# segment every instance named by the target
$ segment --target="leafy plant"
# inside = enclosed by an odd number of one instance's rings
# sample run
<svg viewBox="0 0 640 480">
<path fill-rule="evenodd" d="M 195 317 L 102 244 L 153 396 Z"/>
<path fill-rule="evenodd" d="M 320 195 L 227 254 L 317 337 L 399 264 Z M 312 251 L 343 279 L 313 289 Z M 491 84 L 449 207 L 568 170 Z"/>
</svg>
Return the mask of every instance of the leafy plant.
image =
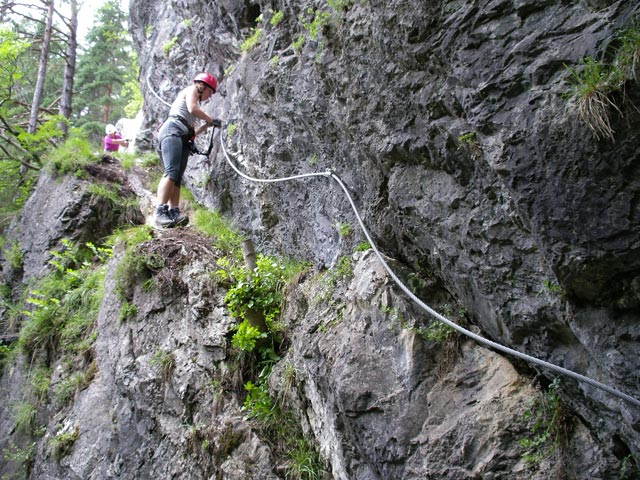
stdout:
<svg viewBox="0 0 640 480">
<path fill-rule="evenodd" d="M 335 225 L 338 232 L 339 237 L 344 238 L 350 235 L 351 231 L 351 225 L 345 222 L 343 222 L 337 221 Z"/>
<path fill-rule="evenodd" d="M 16 241 L 11 243 L 9 248 L 4 250 L 4 256 L 8 263 L 13 269 L 18 270 L 22 269 L 23 265 L 23 254 L 20 248 L 20 244 Z"/>
<path fill-rule="evenodd" d="M 566 98 L 577 103 L 578 111 L 581 118 L 594 133 L 597 138 L 614 138 L 610 115 L 612 111 L 623 114 L 614 100 L 613 94 L 617 92 L 624 95 L 624 86 L 627 81 L 637 79 L 640 56 L 640 28 L 635 25 L 618 33 L 619 46 L 613 54 L 613 60 L 611 64 L 606 65 L 588 56 L 583 59 L 580 68 L 574 69 L 565 65 L 570 74 L 571 88 Z"/>
<path fill-rule="evenodd" d="M 458 136 L 458 140 L 460 143 L 471 144 L 475 142 L 476 140 L 476 133 L 474 132 L 469 132 Z"/>
<path fill-rule="evenodd" d="M 614 133 L 611 126 L 610 113 L 610 108 L 620 111 L 609 95 L 614 89 L 612 79 L 617 77 L 614 70 L 588 56 L 583 59 L 582 69 L 580 71 L 566 67 L 570 71 L 573 82 L 571 97 L 577 102 L 578 110 L 580 117 L 595 134 L 597 138 L 605 137 L 612 138 Z"/>
<path fill-rule="evenodd" d="M 529 437 L 520 439 L 519 444 L 523 451 L 523 459 L 529 463 L 537 463 L 544 458 L 548 457 L 556 448 L 561 438 L 563 431 L 565 416 L 557 391 L 559 384 L 557 378 L 549 386 L 547 390 L 538 398 L 534 399 L 524 415 L 524 419 L 529 422 Z"/>
<path fill-rule="evenodd" d="M 280 23 L 281 23 L 284 18 L 284 13 L 280 10 L 278 10 L 278 11 L 274 13 L 269 22 L 271 26 L 276 26 Z"/>
<path fill-rule="evenodd" d="M 308 480 L 323 480 L 324 468 L 319 453 L 305 437 L 298 437 L 293 442 L 293 447 L 288 452 L 289 461 L 287 465 L 287 478 L 292 478 Z"/>
<path fill-rule="evenodd" d="M 243 236 L 233 228 L 230 221 L 226 219 L 217 212 L 212 210 L 196 209 L 193 216 L 193 222 L 195 229 L 213 239 L 214 245 L 220 249 L 233 259 L 238 260 L 242 260 L 241 245 Z"/>
<path fill-rule="evenodd" d="M 255 419 L 259 421 L 266 422 L 270 421 L 276 413 L 275 406 L 268 393 L 266 382 L 261 382 L 257 385 L 256 385 L 250 381 L 245 383 L 246 396 L 243 405 L 243 410 L 246 412 L 245 419 Z"/>
<path fill-rule="evenodd" d="M 75 442 L 79 437 L 79 430 L 77 425 L 73 430 L 59 433 L 50 439 L 48 443 L 50 454 L 58 461 L 63 457 L 69 454 Z"/>
<path fill-rule="evenodd" d="M 28 295 L 24 301 L 22 313 L 26 318 L 19 335 L 19 345 L 24 352 L 29 353 L 39 348 L 47 349 L 51 352 L 56 350 L 61 340 L 64 340 L 65 350 L 73 350 L 75 343 L 83 339 L 96 316 L 103 294 L 102 286 L 104 273 L 104 265 L 95 266 L 87 260 L 88 255 L 96 253 L 95 261 L 103 263 L 110 254 L 110 249 L 97 248 L 92 244 L 87 244 L 87 248 L 76 248 L 68 241 L 63 241 L 62 251 L 51 252 L 53 257 L 49 264 L 55 267 L 54 271 L 40 279 L 34 287 L 28 291 Z"/>
<path fill-rule="evenodd" d="M 371 244 L 370 246 L 369 242 L 364 241 L 362 242 L 361 242 L 354 247 L 354 252 L 362 252 L 371 249 Z"/>
<path fill-rule="evenodd" d="M 169 381 L 174 370 L 176 365 L 176 361 L 175 356 L 173 352 L 169 352 L 162 349 L 158 349 L 150 358 L 150 364 L 159 368 L 162 379 L 165 383 Z"/>
<path fill-rule="evenodd" d="M 640 28 L 635 26 L 621 31 L 618 37 L 621 42 L 621 45 L 617 53 L 616 62 L 624 78 L 629 79 L 637 80 L 640 69 Z"/>
<path fill-rule="evenodd" d="M 60 174 L 73 174 L 79 177 L 87 175 L 84 169 L 86 165 L 97 160 L 92 146 L 78 130 L 72 129 L 69 136 L 64 143 L 49 153 L 47 166 L 52 172 Z"/>
<path fill-rule="evenodd" d="M 228 124 L 226 129 L 227 131 L 227 135 L 230 136 L 234 135 L 236 133 L 237 129 L 238 128 L 236 124 L 232 123 Z"/>
<path fill-rule="evenodd" d="M 131 318 L 135 317 L 138 311 L 137 306 L 126 301 L 124 301 L 121 306 L 119 312 L 118 319 L 121 323 Z"/>
<path fill-rule="evenodd" d="M 247 319 L 247 311 L 253 311 L 263 315 L 268 327 L 273 330 L 276 319 L 280 313 L 280 305 L 282 301 L 281 290 L 288 280 L 296 273 L 304 269 L 307 265 L 280 261 L 258 254 L 256 261 L 256 267 L 250 276 L 245 268 L 239 268 L 234 274 L 237 281 L 226 293 L 224 301 L 231 315 L 240 319 Z"/>
<path fill-rule="evenodd" d="M 235 333 L 232 338 L 232 346 L 246 352 L 250 352 L 254 350 L 256 344 L 259 339 L 267 338 L 268 334 L 265 332 L 261 332 L 257 327 L 250 325 L 248 321 L 245 319 L 238 325 Z"/>
<path fill-rule="evenodd" d="M 34 442 L 23 448 L 21 448 L 12 443 L 7 447 L 3 448 L 2 452 L 3 454 L 3 459 L 7 464 L 11 463 L 17 467 L 16 474 L 20 474 L 24 476 L 16 477 L 14 478 L 27 478 L 30 464 L 33 462 L 36 448 L 36 443 Z"/>
<path fill-rule="evenodd" d="M 85 374 L 82 372 L 74 372 L 54 386 L 54 399 L 56 404 L 60 407 L 67 405 L 75 395 L 76 391 L 86 388 L 87 384 Z"/>
<path fill-rule="evenodd" d="M 621 480 L 626 479 L 638 478 L 640 474 L 640 463 L 637 459 L 635 455 L 629 454 L 622 460 L 619 474 L 618 478 Z"/>
<path fill-rule="evenodd" d="M 415 330 L 418 335 L 425 340 L 433 341 L 438 342 L 443 342 L 450 338 L 455 332 L 450 326 L 440 321 L 436 320 L 425 326 L 416 328 Z"/>
<path fill-rule="evenodd" d="M 40 366 L 34 366 L 29 373 L 29 381 L 32 391 L 37 402 L 41 403 L 45 401 L 49 387 L 51 383 L 51 369 Z"/>
<path fill-rule="evenodd" d="M 12 405 L 12 409 L 16 430 L 27 435 L 31 435 L 34 428 L 37 411 L 36 406 L 32 403 L 23 401 Z"/>
<path fill-rule="evenodd" d="M 240 50 L 243 52 L 247 52 L 253 48 L 253 47 L 259 43 L 262 33 L 262 31 L 258 28 L 254 28 L 252 34 L 244 40 L 240 46 Z"/>
<path fill-rule="evenodd" d="M 178 40 L 178 36 L 174 36 L 163 45 L 162 48 L 163 56 L 167 57 L 169 54 L 171 50 L 176 44 Z"/>
<path fill-rule="evenodd" d="M 306 41 L 306 37 L 302 35 L 298 35 L 292 44 L 292 47 L 295 52 L 298 53 L 301 51 Z"/>
<path fill-rule="evenodd" d="M 151 279 L 153 273 L 161 270 L 164 265 L 164 259 L 159 255 L 152 253 L 143 253 L 139 247 L 143 243 L 151 240 L 151 230 L 149 226 L 145 225 L 130 228 L 117 233 L 108 240 L 111 244 L 119 241 L 124 242 L 124 254 L 116 267 L 114 276 L 115 282 L 115 286 L 114 290 L 121 300 L 127 301 L 131 298 L 135 286 L 142 280 L 143 284 Z"/>
</svg>

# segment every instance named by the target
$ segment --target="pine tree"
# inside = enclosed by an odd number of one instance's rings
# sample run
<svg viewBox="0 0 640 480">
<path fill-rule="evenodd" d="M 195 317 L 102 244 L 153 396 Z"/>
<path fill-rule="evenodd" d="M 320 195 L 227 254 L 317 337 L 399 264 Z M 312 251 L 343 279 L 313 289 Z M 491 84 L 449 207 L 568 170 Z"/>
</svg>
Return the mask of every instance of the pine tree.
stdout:
<svg viewBox="0 0 640 480">
<path fill-rule="evenodd" d="M 117 0 L 110 0 L 97 11 L 94 25 L 87 35 L 87 48 L 79 58 L 76 80 L 77 90 L 76 101 L 82 103 L 84 109 L 77 113 L 76 125 L 81 127 L 95 142 L 104 135 L 104 126 L 108 123 L 114 123 L 125 115 L 124 108 L 130 99 L 123 92 L 123 86 L 133 78 L 132 43 L 130 36 L 125 27 L 127 17 L 121 9 Z"/>
</svg>

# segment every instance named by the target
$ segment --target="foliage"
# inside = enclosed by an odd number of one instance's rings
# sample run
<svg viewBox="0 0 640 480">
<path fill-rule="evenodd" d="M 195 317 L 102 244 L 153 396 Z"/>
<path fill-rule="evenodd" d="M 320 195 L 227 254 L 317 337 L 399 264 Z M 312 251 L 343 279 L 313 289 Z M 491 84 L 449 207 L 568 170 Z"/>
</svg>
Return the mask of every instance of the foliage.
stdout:
<svg viewBox="0 0 640 480">
<path fill-rule="evenodd" d="M 20 248 L 20 243 L 16 240 L 11 243 L 9 247 L 3 250 L 3 253 L 6 260 L 11 268 L 18 270 L 22 269 L 23 265 L 23 254 Z"/>
<path fill-rule="evenodd" d="M 79 430 L 77 426 L 72 430 L 58 433 L 48 441 L 48 445 L 51 455 L 58 461 L 63 457 L 69 454 L 75 442 L 79 437 Z"/>
<path fill-rule="evenodd" d="M 25 447 L 21 448 L 12 443 L 11 443 L 2 450 L 2 458 L 7 464 L 11 463 L 17 467 L 16 474 L 23 475 L 15 478 L 27 478 L 29 466 L 32 462 L 34 458 L 36 449 L 36 443 L 34 442 Z"/>
<path fill-rule="evenodd" d="M 268 389 L 266 381 L 263 381 L 256 385 L 250 381 L 245 383 L 246 398 L 243 404 L 243 409 L 246 413 L 245 420 L 251 419 L 255 419 L 263 422 L 267 422 L 275 416 L 276 412 L 276 407 L 269 396 Z"/>
<path fill-rule="evenodd" d="M 323 287 L 324 293 L 322 296 L 322 300 L 327 301 L 332 295 L 338 281 L 345 281 L 353 275 L 353 267 L 351 260 L 348 256 L 342 256 L 338 258 L 334 267 L 325 273 L 323 280 L 324 285 Z"/>
<path fill-rule="evenodd" d="M 640 28 L 636 26 L 621 31 L 618 36 L 621 43 L 617 53 L 616 62 L 623 78 L 637 81 L 640 70 Z"/>
<path fill-rule="evenodd" d="M 565 96 L 568 100 L 576 103 L 580 117 L 593 132 L 598 139 L 603 138 L 614 139 L 614 133 L 611 123 L 611 114 L 613 110 L 621 115 L 622 111 L 615 100 L 614 94 L 624 95 L 624 87 L 626 82 L 637 79 L 638 68 L 640 57 L 640 29 L 637 25 L 618 33 L 619 46 L 613 54 L 613 61 L 609 64 L 602 63 L 589 56 L 583 57 L 581 65 L 575 68 L 564 65 L 570 74 L 571 89 Z"/>
<path fill-rule="evenodd" d="M 240 48 L 242 52 L 247 52 L 253 48 L 253 47 L 259 43 L 262 33 L 262 31 L 258 28 L 254 28 L 252 33 L 242 42 Z"/>
<path fill-rule="evenodd" d="M 253 351 L 258 340 L 268 336 L 266 332 L 261 332 L 257 327 L 250 325 L 248 321 L 245 319 L 238 325 L 235 333 L 232 338 L 232 346 L 246 352 L 250 352 Z"/>
<path fill-rule="evenodd" d="M 241 248 L 241 243 L 244 237 L 233 228 L 230 221 L 221 216 L 218 212 L 212 210 L 196 209 L 193 216 L 193 224 L 196 230 L 212 238 L 215 246 L 223 251 L 227 255 L 236 260 L 242 259 Z"/>
<path fill-rule="evenodd" d="M 267 326 L 273 328 L 276 319 L 280 313 L 280 306 L 282 301 L 281 290 L 288 280 L 305 266 L 291 262 L 280 261 L 258 254 L 256 262 L 256 267 L 250 276 L 246 268 L 240 268 L 232 274 L 238 280 L 227 292 L 225 296 L 225 304 L 231 315 L 240 319 L 246 319 L 248 311 L 258 312 L 264 316 Z"/>
<path fill-rule="evenodd" d="M 34 366 L 29 373 L 29 382 L 36 401 L 39 403 L 46 401 L 47 395 L 51 382 L 51 369 L 41 366 Z"/>
<path fill-rule="evenodd" d="M 163 44 L 162 48 L 163 56 L 167 57 L 169 54 L 172 48 L 177 44 L 178 38 L 177 36 L 174 36 L 164 44 Z"/>
<path fill-rule="evenodd" d="M 76 74 L 76 88 L 78 92 L 76 98 L 82 98 L 82 109 L 74 109 L 75 114 L 72 120 L 76 127 L 80 127 L 92 143 L 100 143 L 104 135 L 104 123 L 116 123 L 116 120 L 125 116 L 125 107 L 129 103 L 132 86 L 136 79 L 132 42 L 126 27 L 127 15 L 122 11 L 118 0 L 108 0 L 96 13 L 94 24 L 87 34 L 88 45 L 79 59 Z"/>
<path fill-rule="evenodd" d="M 82 372 L 74 372 L 55 385 L 53 395 L 55 404 L 60 407 L 67 405 L 78 390 L 85 388 L 88 384 L 85 374 Z"/>
<path fill-rule="evenodd" d="M 127 118 L 135 118 L 138 113 L 142 108 L 143 100 L 142 94 L 138 86 L 137 80 L 139 73 L 137 53 L 133 52 L 131 56 L 132 62 L 131 68 L 132 74 L 130 78 L 122 85 L 121 95 L 128 99 L 128 103 L 124 107 L 124 113 Z"/>
<path fill-rule="evenodd" d="M 345 222 L 336 221 L 335 226 L 338 232 L 339 237 L 342 238 L 349 236 L 351 232 L 351 225 Z"/>
<path fill-rule="evenodd" d="M 245 413 L 245 420 L 252 420 L 256 422 L 263 435 L 268 438 L 277 454 L 284 455 L 287 459 L 285 466 L 285 479 L 316 480 L 324 478 L 324 466 L 317 450 L 304 436 L 299 425 L 291 414 L 283 410 L 269 395 L 268 380 L 271 369 L 267 366 L 261 370 L 256 383 L 249 381 L 245 383 L 246 396 L 242 408 Z"/>
<path fill-rule="evenodd" d="M 534 399 L 525 413 L 524 418 L 529 423 L 529 434 L 527 438 L 520 439 L 519 444 L 523 451 L 523 459 L 529 463 L 537 463 L 544 458 L 548 457 L 556 448 L 561 438 L 563 432 L 565 417 L 560 399 L 557 393 L 559 385 L 558 380 L 554 380 L 540 397 Z"/>
<path fill-rule="evenodd" d="M 432 322 L 426 326 L 416 328 L 416 333 L 422 338 L 429 341 L 443 342 L 449 339 L 451 335 L 455 334 L 455 330 L 448 325 L 443 322 L 437 320 Z"/>
<path fill-rule="evenodd" d="M 236 133 L 237 129 L 238 128 L 236 124 L 232 123 L 229 123 L 227 126 L 226 131 L 227 129 L 227 135 L 230 136 L 234 135 Z"/>
<path fill-rule="evenodd" d="M 269 22 L 271 26 L 275 26 L 282 22 L 284 18 L 284 13 L 280 10 L 279 10 L 275 12 L 274 13 Z"/>
<path fill-rule="evenodd" d="M 369 242 L 364 241 L 362 242 L 361 242 L 354 247 L 354 252 L 362 252 L 371 249 L 371 246 Z"/>
<path fill-rule="evenodd" d="M 90 243 L 84 248 L 76 248 L 70 241 L 63 241 L 62 250 L 54 253 L 50 264 L 55 268 L 52 272 L 42 278 L 29 290 L 23 304 L 22 312 L 25 317 L 19 336 L 19 346 L 24 353 L 36 353 L 38 350 L 51 353 L 57 351 L 62 340 L 63 351 L 71 353 L 81 352 L 87 349 L 85 342 L 98 311 L 103 293 L 102 286 L 104 275 L 104 265 L 93 265 L 89 259 L 102 263 L 112 254 L 109 248 L 97 248 Z"/>
<path fill-rule="evenodd" d="M 570 96 L 576 100 L 580 117 L 595 134 L 597 138 L 604 137 L 614 138 L 609 114 L 610 108 L 618 109 L 609 96 L 615 89 L 610 81 L 615 77 L 612 70 L 588 56 L 583 59 L 582 69 L 580 71 L 566 67 L 570 71 L 573 82 L 572 91 Z"/>
<path fill-rule="evenodd" d="M 136 305 L 128 302 L 124 301 L 121 306 L 118 316 L 118 321 L 123 322 L 134 317 L 137 313 L 138 310 Z"/>
<path fill-rule="evenodd" d="M 35 404 L 28 402 L 21 402 L 12 405 L 12 411 L 16 430 L 27 435 L 31 435 L 35 424 L 37 410 Z"/>
<path fill-rule="evenodd" d="M 168 382 L 176 366 L 176 362 L 175 355 L 171 352 L 166 351 L 162 349 L 158 349 L 150 358 L 150 364 L 159 368 L 160 374 L 164 383 Z"/>
<path fill-rule="evenodd" d="M 625 479 L 640 478 L 640 463 L 635 455 L 630 454 L 622 459 L 620 470 L 618 477 L 620 479 Z"/>
<path fill-rule="evenodd" d="M 145 242 L 151 240 L 151 227 L 147 225 L 139 225 L 115 232 L 106 242 L 110 245 L 114 245 L 121 242 L 124 246 L 124 253 L 115 270 L 114 277 L 115 285 L 114 290 L 121 300 L 126 301 L 131 298 L 134 288 L 141 276 L 144 281 L 150 279 L 151 273 L 162 268 L 164 260 L 156 255 L 144 255 L 138 250 L 138 246 Z"/>
<path fill-rule="evenodd" d="M 86 175 L 84 167 L 96 159 L 93 153 L 93 149 L 90 144 L 78 129 L 73 129 L 70 133 L 69 137 L 57 148 L 51 151 L 48 156 L 48 167 L 54 172 L 60 174 L 74 174 L 80 177 Z"/>
</svg>

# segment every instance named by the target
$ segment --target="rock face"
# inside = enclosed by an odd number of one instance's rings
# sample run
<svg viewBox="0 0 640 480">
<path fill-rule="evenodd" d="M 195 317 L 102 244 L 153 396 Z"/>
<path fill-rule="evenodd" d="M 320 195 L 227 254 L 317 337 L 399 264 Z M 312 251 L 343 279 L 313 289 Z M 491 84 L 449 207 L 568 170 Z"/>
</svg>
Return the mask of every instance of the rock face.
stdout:
<svg viewBox="0 0 640 480">
<path fill-rule="evenodd" d="M 273 177 L 333 169 L 347 183 L 376 242 L 388 253 L 413 268 L 419 276 L 438 279 L 486 336 L 593 378 L 638 397 L 639 265 L 640 226 L 638 168 L 640 115 L 630 105 L 638 105 L 637 87 L 626 88 L 629 103 L 611 116 L 615 133 L 612 139 L 598 139 L 578 117 L 575 106 L 561 98 L 571 89 L 567 65 L 577 69 L 586 55 L 606 62 L 620 29 L 631 25 L 639 5 L 624 1 L 574 3 L 490 1 L 472 2 L 342 2 L 337 10 L 322 3 L 225 3 L 209 8 L 180 5 L 179 12 L 142 0 L 132 3 L 132 27 L 141 53 L 143 78 L 160 70 L 168 73 L 162 82 L 145 83 L 148 118 L 156 120 L 166 108 L 150 93 L 151 89 L 170 100 L 169 82 L 176 91 L 202 68 L 220 76 L 222 96 L 215 99 L 210 110 L 234 128 L 222 131 L 224 143 L 240 166 L 255 177 Z M 196 157 L 187 173 L 197 199 L 227 213 L 265 249 L 286 251 L 328 266 L 361 239 L 349 206 L 336 184 L 322 178 L 279 184 L 251 183 L 238 177 L 219 150 L 208 161 Z M 639 454 L 638 409 L 598 390 L 563 379 L 562 396 L 592 426 L 598 425 L 598 436 L 615 451 Z M 237 47 L 249 36 L 250 14 L 261 13 L 259 43 L 240 55 Z M 163 58 L 160 53 L 163 42 L 175 35 L 180 46 Z M 340 238 L 335 226 L 339 222 L 352 225 L 352 238 Z M 197 16 L 187 29 L 178 20 Z M 143 38 L 142 31 L 150 24 L 155 32 Z M 270 21 L 282 11 L 283 21 Z"/>
<path fill-rule="evenodd" d="M 639 163 L 640 148 L 637 82 L 629 80 L 620 113 L 612 111 L 613 138 L 597 139 L 563 97 L 570 87 L 567 65 L 577 69 L 585 55 L 607 61 L 617 44 L 616 31 L 631 24 L 640 7 L 628 1 L 330 2 L 204 2 L 132 0 L 130 26 L 139 52 L 146 127 L 155 132 L 175 94 L 203 69 L 220 78 L 220 93 L 206 109 L 224 121 L 222 144 L 239 167 L 254 177 L 269 178 L 332 170 L 345 182 L 376 244 L 392 259 L 395 271 L 426 303 L 485 337 L 586 375 L 640 399 L 640 260 Z M 340 479 L 600 479 L 637 477 L 640 452 L 640 408 L 600 390 L 514 360 L 459 337 L 436 340 L 427 333 L 434 320 L 401 295 L 371 251 L 353 256 L 353 273 L 327 282 L 310 274 L 289 291 L 283 315 L 292 346 L 269 379 L 273 394 L 283 399 L 327 462 L 326 477 Z M 208 381 L 228 375 L 230 320 L 208 275 L 217 257 L 197 237 L 155 239 L 147 248 L 180 245 L 189 254 L 167 271 L 178 290 L 133 290 L 128 300 L 137 306 L 136 318 L 117 324 L 119 302 L 108 274 L 95 347 L 96 377 L 57 418 L 46 418 L 45 439 L 38 440 L 31 478 L 281 478 L 271 447 L 241 415 L 242 390 L 232 376 L 222 393 L 208 390 Z M 310 177 L 284 183 L 258 183 L 243 179 L 230 167 L 219 142 L 209 158 L 193 157 L 187 172 L 187 185 L 201 204 L 219 209 L 256 242 L 260 251 L 294 256 L 313 262 L 316 269 L 340 265 L 364 238 L 340 186 L 328 177 Z M 78 428 L 78 439 L 58 463 L 46 453 L 52 434 Z M 2 408 L 20 397 L 9 387 L 27 380 L 19 361 L 2 376 Z M 29 253 L 22 282 L 42 270 L 50 243 L 23 249 Z M 557 423 L 563 425 L 561 440 L 551 449 L 543 428 Z M 173 368 L 162 373 L 151 360 L 158 353 L 171 354 Z M 0 439 L 16 437 L 9 421 L 0 424 Z M 255 29 L 261 33 L 253 48 L 242 43 Z M 75 233 L 64 230 L 46 235 L 56 240 Z M 46 202 L 31 211 L 32 219 L 44 214 Z M 295 385 L 287 381 L 287 364 L 295 370 Z M 35 195 L 53 187 L 43 180 Z M 154 145 L 149 137 L 139 139 L 138 145 Z"/>
</svg>

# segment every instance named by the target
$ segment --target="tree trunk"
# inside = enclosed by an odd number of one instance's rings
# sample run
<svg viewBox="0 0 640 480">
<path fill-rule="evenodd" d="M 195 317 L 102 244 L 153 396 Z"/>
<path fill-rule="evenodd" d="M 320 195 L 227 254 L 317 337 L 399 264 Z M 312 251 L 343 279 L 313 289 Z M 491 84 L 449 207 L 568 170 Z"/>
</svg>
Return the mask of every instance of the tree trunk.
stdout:
<svg viewBox="0 0 640 480">
<path fill-rule="evenodd" d="M 245 266 L 248 271 L 247 278 L 249 281 L 252 277 L 253 272 L 256 267 L 256 256 L 253 242 L 248 238 L 241 243 L 243 256 L 245 262 Z M 250 325 L 256 328 L 263 333 L 268 331 L 264 316 L 262 313 L 249 309 L 245 314 L 245 318 Z"/>
<path fill-rule="evenodd" d="M 71 14 L 69 21 L 69 39 L 67 45 L 65 59 L 65 68 L 59 110 L 61 115 L 68 120 L 71 118 L 72 108 L 72 103 L 74 80 L 77 51 L 77 37 L 78 15 L 78 7 L 77 0 L 70 0 Z M 61 121 L 61 128 L 66 138 L 68 132 L 68 124 Z"/>
<path fill-rule="evenodd" d="M 36 129 L 38 117 L 39 108 L 43 91 L 47 67 L 48 59 L 49 47 L 51 39 L 54 10 L 54 0 L 49 0 L 48 10 L 42 46 L 40 55 L 38 71 L 30 114 L 28 129 L 28 133 L 34 133 Z"/>
</svg>

